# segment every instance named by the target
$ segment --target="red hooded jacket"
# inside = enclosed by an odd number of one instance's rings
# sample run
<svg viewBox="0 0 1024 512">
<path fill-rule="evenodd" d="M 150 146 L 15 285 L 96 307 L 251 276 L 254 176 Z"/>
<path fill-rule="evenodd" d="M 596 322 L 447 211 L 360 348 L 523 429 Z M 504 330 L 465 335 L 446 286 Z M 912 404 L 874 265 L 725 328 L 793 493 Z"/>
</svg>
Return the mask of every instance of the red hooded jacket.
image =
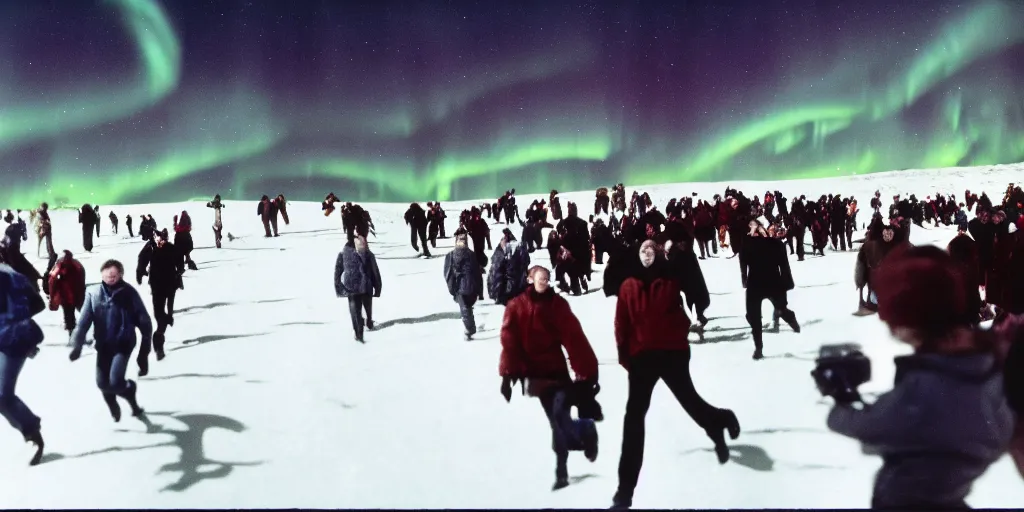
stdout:
<svg viewBox="0 0 1024 512">
<path fill-rule="evenodd" d="M 80 310 L 84 303 L 86 287 L 86 278 L 84 268 L 77 260 L 73 259 L 70 253 L 66 251 L 64 257 L 59 260 L 50 274 L 48 283 L 50 294 L 49 309 L 56 312 L 62 304 L 73 305 L 76 310 Z"/>
<path fill-rule="evenodd" d="M 568 302 L 550 289 L 545 293 L 539 294 L 532 288 L 509 301 L 505 310 L 500 336 L 502 348 L 500 357 L 499 372 L 500 376 L 535 378 L 557 380 L 569 380 L 568 368 L 562 348 L 567 352 L 570 364 L 578 380 L 596 379 L 598 372 L 596 356 L 578 320 L 570 309 Z"/>
</svg>

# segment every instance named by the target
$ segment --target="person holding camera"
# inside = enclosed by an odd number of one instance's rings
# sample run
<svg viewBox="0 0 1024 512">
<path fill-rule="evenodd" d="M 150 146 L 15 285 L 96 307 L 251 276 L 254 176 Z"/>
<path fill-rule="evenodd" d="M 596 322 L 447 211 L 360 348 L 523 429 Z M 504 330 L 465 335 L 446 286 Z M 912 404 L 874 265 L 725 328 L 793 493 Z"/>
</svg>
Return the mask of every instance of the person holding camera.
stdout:
<svg viewBox="0 0 1024 512">
<path fill-rule="evenodd" d="M 40 429 L 41 421 L 15 393 L 17 381 L 27 359 L 35 357 L 39 350 L 38 345 L 44 340 L 44 334 L 32 317 L 46 309 L 42 298 L 26 277 L 8 265 L 0 254 L 0 348 L 0 413 L 12 427 L 20 431 L 26 443 L 35 444 L 35 452 L 29 464 L 35 466 L 41 461 L 44 445 Z"/>
<path fill-rule="evenodd" d="M 1006 400 L 1003 371 L 996 357 L 996 336 L 970 328 L 973 316 L 964 293 L 963 278 L 951 256 L 933 245 L 902 249 L 888 256 L 887 261 L 871 278 L 878 300 L 878 317 L 888 325 L 894 337 L 914 347 L 913 355 L 897 357 L 894 388 L 869 405 L 853 406 L 861 401 L 855 386 L 867 379 L 860 370 L 863 355 L 847 364 L 833 358 L 828 365 L 820 364 L 813 373 L 821 393 L 837 400 L 826 421 L 832 431 L 861 441 L 867 452 L 881 455 L 884 462 L 875 479 L 872 501 L 873 508 L 964 508 L 973 482 L 1008 450 L 1016 420 Z"/>
<path fill-rule="evenodd" d="M 521 382 L 523 394 L 539 398 L 551 427 L 556 458 L 556 480 L 552 490 L 561 489 L 569 485 L 567 469 L 568 452 L 582 450 L 589 461 L 595 461 L 598 454 L 598 437 L 595 422 L 603 419 L 599 406 L 594 398 L 599 391 L 597 358 L 579 322 L 566 300 L 554 292 L 549 283 L 551 273 L 542 266 L 533 266 L 528 273 L 530 287 L 507 303 L 502 324 L 500 338 L 502 347 L 498 373 L 502 377 L 501 392 L 507 402 L 511 400 L 513 384 Z M 563 347 L 567 353 L 575 378 L 575 382 L 570 378 Z M 570 407 L 577 406 L 580 419 L 571 419 Z"/>
<path fill-rule="evenodd" d="M 645 436 L 645 420 L 654 388 L 659 380 L 663 380 L 684 409 L 714 443 L 719 462 L 724 464 L 731 457 L 722 431 L 728 430 L 731 438 L 736 439 L 740 433 L 740 425 L 732 410 L 717 408 L 707 403 L 695 389 L 689 370 L 690 352 L 688 337 L 690 321 L 684 311 L 678 281 L 672 277 L 662 254 L 653 240 L 642 242 L 639 252 L 640 269 L 623 281 L 618 292 L 614 328 L 620 363 L 628 372 L 629 388 L 624 423 L 621 455 L 618 469 L 619 485 L 613 500 L 613 508 L 630 508 L 642 465 Z"/>
<path fill-rule="evenodd" d="M 746 318 L 751 328 L 755 347 L 753 359 L 758 360 L 763 358 L 762 302 L 767 298 L 773 304 L 775 317 L 783 319 L 795 332 L 800 333 L 800 328 L 794 312 L 788 308 L 787 293 L 795 287 L 790 268 L 785 245 L 782 240 L 769 237 L 764 227 L 755 219 L 747 223 L 750 230 L 739 254 L 742 284 L 746 291 Z"/>
</svg>

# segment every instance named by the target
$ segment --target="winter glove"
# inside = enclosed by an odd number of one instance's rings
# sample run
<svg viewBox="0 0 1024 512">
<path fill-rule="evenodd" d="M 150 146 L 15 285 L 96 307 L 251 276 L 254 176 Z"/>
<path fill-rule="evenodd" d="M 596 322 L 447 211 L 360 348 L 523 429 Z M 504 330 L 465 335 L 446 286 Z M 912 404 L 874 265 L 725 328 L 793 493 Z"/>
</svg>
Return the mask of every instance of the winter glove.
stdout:
<svg viewBox="0 0 1024 512">
<path fill-rule="evenodd" d="M 31 348 L 27 354 L 27 358 L 32 359 L 33 359 L 38 355 L 40 350 L 38 346 L 34 346 L 36 347 Z"/>
<path fill-rule="evenodd" d="M 71 352 L 69 355 L 69 358 L 71 362 L 75 362 L 76 361 L 80 358 L 81 354 L 81 347 L 75 347 Z"/>
<path fill-rule="evenodd" d="M 139 374 L 138 372 L 139 377 L 143 377 L 148 375 L 148 356 L 140 354 L 137 359 L 137 361 L 139 368 Z"/>
<path fill-rule="evenodd" d="M 512 393 L 512 379 L 508 376 L 504 376 L 502 380 L 501 389 L 501 395 L 505 398 L 506 402 L 510 402 Z"/>
</svg>

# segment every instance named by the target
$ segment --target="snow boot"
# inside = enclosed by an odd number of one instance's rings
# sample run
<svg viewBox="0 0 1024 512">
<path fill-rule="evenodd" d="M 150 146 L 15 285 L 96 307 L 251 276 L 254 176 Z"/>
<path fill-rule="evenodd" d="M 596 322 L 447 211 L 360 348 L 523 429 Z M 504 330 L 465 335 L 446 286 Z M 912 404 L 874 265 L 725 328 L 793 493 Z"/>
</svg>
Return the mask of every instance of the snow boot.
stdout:
<svg viewBox="0 0 1024 512">
<path fill-rule="evenodd" d="M 35 466 L 39 464 L 42 458 L 45 444 L 39 429 L 25 435 L 26 442 L 31 443 L 35 445 L 35 452 L 29 463 L 30 466 Z"/>
<path fill-rule="evenodd" d="M 730 452 L 725 440 L 723 429 L 719 425 L 706 431 L 709 438 L 713 441 L 715 453 L 720 464 L 724 464 L 730 460 Z"/>
<path fill-rule="evenodd" d="M 720 409 L 722 426 L 729 434 L 731 439 L 734 440 L 738 438 L 740 434 L 740 426 L 738 419 L 733 411 L 728 409 Z"/>
<path fill-rule="evenodd" d="M 158 332 L 153 335 L 152 342 L 157 361 L 163 360 L 165 356 L 164 347 L 165 340 L 165 336 L 162 332 Z"/>
<path fill-rule="evenodd" d="M 599 445 L 598 433 L 597 431 L 596 424 L 592 421 L 586 421 L 582 429 L 582 436 L 584 454 L 588 461 L 594 462 L 598 459 Z"/>
<path fill-rule="evenodd" d="M 801 327 L 798 322 L 794 312 L 787 309 L 786 311 L 782 312 L 780 316 L 795 333 L 801 333 Z"/>
<path fill-rule="evenodd" d="M 754 352 L 752 356 L 752 359 L 756 361 L 756 360 L 760 360 L 764 358 L 762 349 L 761 347 L 757 347 Z"/>
<path fill-rule="evenodd" d="M 105 393 L 102 395 L 105 402 L 108 407 L 111 416 L 115 422 L 119 422 L 121 418 L 121 410 L 119 405 L 117 402 L 115 394 Z"/>
<path fill-rule="evenodd" d="M 472 334 L 466 333 L 464 333 L 464 337 L 465 341 L 472 341 Z"/>
<path fill-rule="evenodd" d="M 556 470 L 556 481 L 552 487 L 552 491 L 556 491 L 567 487 L 569 484 L 567 468 L 567 453 L 565 457 L 559 455 Z"/>
<path fill-rule="evenodd" d="M 137 417 L 143 414 L 144 410 L 140 406 L 137 401 L 137 383 L 132 380 L 128 380 L 127 383 L 128 387 L 123 396 L 129 404 L 132 410 L 133 417 Z"/>
<path fill-rule="evenodd" d="M 613 504 L 611 509 L 627 509 L 631 508 L 632 504 L 632 496 L 627 495 L 620 490 L 614 495 L 613 500 Z"/>
<path fill-rule="evenodd" d="M 365 327 L 370 330 L 373 331 L 375 328 L 375 324 L 372 320 L 368 319 L 366 320 L 365 321 Z"/>
</svg>

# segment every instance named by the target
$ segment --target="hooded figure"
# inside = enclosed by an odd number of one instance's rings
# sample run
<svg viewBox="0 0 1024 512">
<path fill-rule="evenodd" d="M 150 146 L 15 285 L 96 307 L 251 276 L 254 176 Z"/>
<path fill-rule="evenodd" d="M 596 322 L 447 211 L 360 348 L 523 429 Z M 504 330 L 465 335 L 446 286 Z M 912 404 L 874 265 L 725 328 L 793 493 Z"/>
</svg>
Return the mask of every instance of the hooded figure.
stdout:
<svg viewBox="0 0 1024 512">
<path fill-rule="evenodd" d="M 1008 451 L 1016 420 L 1006 400 L 1004 375 L 996 360 L 991 334 L 972 330 L 968 319 L 972 316 L 956 264 L 945 252 L 933 245 L 900 249 L 887 257 L 887 262 L 871 279 L 878 298 L 878 315 L 896 338 L 914 347 L 913 355 L 897 357 L 894 389 L 879 396 L 874 403 L 855 408 L 852 403 L 863 402 L 858 395 L 837 403 L 828 415 L 827 426 L 836 433 L 861 441 L 866 452 L 882 456 L 883 464 L 876 475 L 871 506 L 882 509 L 969 509 L 965 501 L 974 481 Z"/>
<path fill-rule="evenodd" d="M 192 223 L 190 217 L 187 212 L 183 210 L 180 215 L 175 217 L 174 228 L 175 233 L 174 238 L 174 244 L 186 264 L 190 270 L 198 270 L 197 266 L 191 258 L 190 255 L 194 248 L 194 243 L 191 234 Z"/>
<path fill-rule="evenodd" d="M 74 259 L 71 251 L 65 250 L 62 257 L 48 275 L 49 285 L 49 309 L 53 311 L 62 310 L 65 328 L 70 335 L 76 326 L 75 310 L 81 311 L 84 302 L 86 287 L 86 276 L 84 268 L 81 263 Z"/>
<path fill-rule="evenodd" d="M 372 314 L 372 298 L 380 297 L 382 282 L 375 255 L 369 250 L 364 236 L 356 236 L 352 243 L 347 243 L 337 257 L 334 272 L 334 283 L 337 297 L 348 297 L 349 311 L 356 341 L 363 343 L 364 327 L 373 330 L 374 326 Z M 366 313 L 365 321 L 361 313 L 364 309 Z"/>
<path fill-rule="evenodd" d="M 78 221 L 82 225 L 83 247 L 86 252 L 92 252 L 94 231 L 98 230 L 98 217 L 96 213 L 89 204 L 84 204 L 79 212 Z"/>
<path fill-rule="evenodd" d="M 287 211 L 287 202 L 283 194 L 279 194 L 274 200 L 275 205 L 279 214 L 280 214 L 286 225 L 290 223 Z M 275 223 L 275 233 L 276 231 L 276 221 Z"/>
</svg>

